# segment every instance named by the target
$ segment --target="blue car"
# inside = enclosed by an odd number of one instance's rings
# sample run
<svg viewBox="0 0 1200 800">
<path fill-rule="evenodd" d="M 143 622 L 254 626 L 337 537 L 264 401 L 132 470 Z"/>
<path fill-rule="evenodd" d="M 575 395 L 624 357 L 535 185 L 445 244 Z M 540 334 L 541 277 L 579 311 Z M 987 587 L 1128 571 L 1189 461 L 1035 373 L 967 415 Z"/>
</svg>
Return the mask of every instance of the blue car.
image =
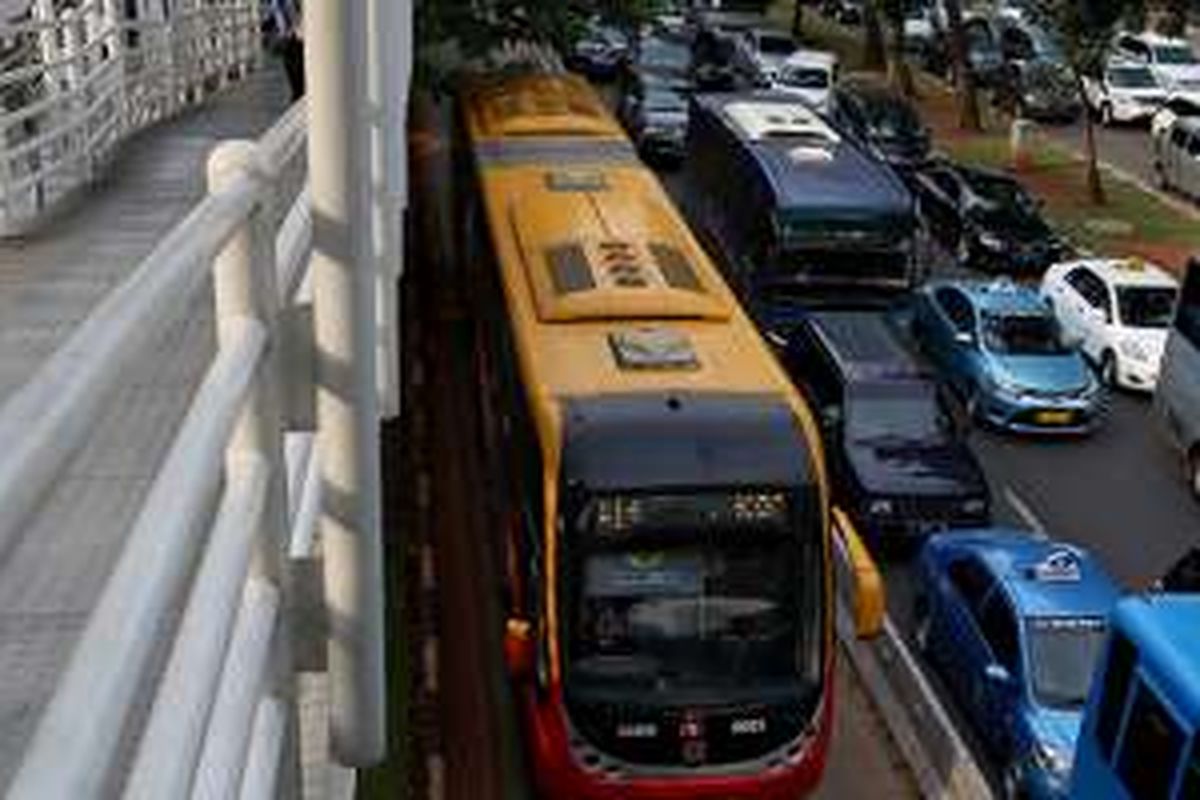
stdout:
<svg viewBox="0 0 1200 800">
<path fill-rule="evenodd" d="M 1078 350 L 1063 343 L 1052 309 L 1035 289 L 1003 279 L 992 281 L 936 281 L 925 285 L 914 294 L 913 331 L 920 344 L 962 400 L 970 417 L 975 421 L 1019 433 L 1089 433 L 1100 421 L 1104 399 L 1103 388 Z"/>
<path fill-rule="evenodd" d="M 1108 615 L 1120 596 L 1118 586 L 1095 559 L 1082 549 L 1011 529 L 992 528 L 933 535 L 919 555 L 914 619 L 916 644 L 942 677 L 962 711 L 1001 766 L 1006 797 L 1065 798 L 1091 678 L 1105 641 Z"/>
</svg>

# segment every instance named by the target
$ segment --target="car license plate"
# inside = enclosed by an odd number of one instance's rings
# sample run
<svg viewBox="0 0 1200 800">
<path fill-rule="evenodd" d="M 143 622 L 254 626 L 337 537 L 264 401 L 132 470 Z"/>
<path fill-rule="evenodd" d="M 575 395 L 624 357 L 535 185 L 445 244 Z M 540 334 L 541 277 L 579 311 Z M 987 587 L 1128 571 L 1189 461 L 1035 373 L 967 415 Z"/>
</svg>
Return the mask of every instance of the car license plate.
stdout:
<svg viewBox="0 0 1200 800">
<path fill-rule="evenodd" d="M 1037 424 L 1046 425 L 1067 425 L 1072 421 L 1073 415 L 1071 411 L 1057 410 L 1051 411 L 1040 411 L 1035 414 L 1035 420 Z"/>
</svg>

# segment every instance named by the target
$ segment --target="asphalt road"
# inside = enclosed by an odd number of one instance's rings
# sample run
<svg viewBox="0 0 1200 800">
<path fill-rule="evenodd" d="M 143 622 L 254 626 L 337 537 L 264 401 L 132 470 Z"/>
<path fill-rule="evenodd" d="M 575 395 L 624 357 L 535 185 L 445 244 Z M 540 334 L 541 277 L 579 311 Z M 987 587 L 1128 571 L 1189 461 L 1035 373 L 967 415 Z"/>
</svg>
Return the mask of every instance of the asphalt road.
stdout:
<svg viewBox="0 0 1200 800">
<path fill-rule="evenodd" d="M 1094 128 L 1097 136 L 1097 148 L 1100 159 L 1140 178 L 1151 185 L 1157 185 L 1157 179 L 1152 166 L 1151 141 L 1147 124 L 1123 124 L 1105 127 L 1097 123 Z M 1078 151 L 1083 151 L 1085 144 L 1085 126 L 1082 121 L 1069 125 L 1044 125 L 1043 130 L 1056 140 Z"/>
</svg>

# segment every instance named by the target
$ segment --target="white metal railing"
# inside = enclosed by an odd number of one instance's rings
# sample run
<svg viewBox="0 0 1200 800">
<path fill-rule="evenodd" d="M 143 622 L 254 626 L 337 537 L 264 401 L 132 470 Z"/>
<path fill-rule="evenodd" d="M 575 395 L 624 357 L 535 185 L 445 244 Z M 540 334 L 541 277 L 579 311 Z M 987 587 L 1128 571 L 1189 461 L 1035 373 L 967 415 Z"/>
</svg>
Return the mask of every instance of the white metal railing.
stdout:
<svg viewBox="0 0 1200 800">
<path fill-rule="evenodd" d="M 0 545 L 10 539 L 82 443 L 132 360 L 171 323 L 192 311 L 212 275 L 217 325 L 217 351 L 126 540 L 126 544 L 9 788 L 9 798 L 96 797 L 112 778 L 123 730 L 150 685 L 153 699 L 122 794 L 127 798 L 274 797 L 299 781 L 293 676 L 284 598 L 290 542 L 312 540 L 318 489 L 316 449 L 307 441 L 283 442 L 284 432 L 310 423 L 295 419 L 287 399 L 315 392 L 313 367 L 283 369 L 283 354 L 297 347 L 291 339 L 312 335 L 312 326 L 297 325 L 312 297 L 304 280 L 312 231 L 306 190 L 283 196 L 283 175 L 305 160 L 305 106 L 297 103 L 259 143 L 233 142 L 220 145 L 210 160 L 210 194 L 96 310 L 30 381 L 0 411 Z M 156 640 L 146 632 L 159 629 L 181 595 L 188 597 L 163 674 L 151 674 Z"/>
<path fill-rule="evenodd" d="M 130 134 L 200 100 L 253 67 L 259 59 L 259 0 L 142 0 L 129 6 L 139 14 L 128 18 L 126 0 L 83 0 L 67 7 L 61 0 L 35 0 L 30 20 L 0 24 L 0 39 L 14 43 L 0 73 L 0 235 L 16 235 L 34 226 L 64 198 L 93 179 L 113 155 L 118 144 Z"/>
</svg>

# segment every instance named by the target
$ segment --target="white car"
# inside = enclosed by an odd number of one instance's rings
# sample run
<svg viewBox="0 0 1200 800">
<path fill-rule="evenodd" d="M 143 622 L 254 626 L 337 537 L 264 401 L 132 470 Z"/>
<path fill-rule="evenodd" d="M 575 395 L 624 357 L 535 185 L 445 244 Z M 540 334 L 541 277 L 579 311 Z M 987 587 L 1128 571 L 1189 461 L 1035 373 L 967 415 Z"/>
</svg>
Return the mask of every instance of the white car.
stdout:
<svg viewBox="0 0 1200 800">
<path fill-rule="evenodd" d="M 812 50 L 799 50 L 780 65 L 771 84 L 771 88 L 797 97 L 818 110 L 824 110 L 827 106 L 830 90 L 836 81 L 838 63 L 835 55 L 826 51 Z"/>
<path fill-rule="evenodd" d="M 739 67 L 747 77 L 768 86 L 773 81 L 780 66 L 793 54 L 797 51 L 797 45 L 788 33 L 770 28 L 750 28 L 742 33 L 738 42 L 736 56 Z"/>
<path fill-rule="evenodd" d="M 1145 64 L 1153 71 L 1163 89 L 1173 95 L 1182 95 L 1193 99 L 1200 98 L 1200 63 L 1192 49 L 1190 42 L 1186 39 L 1166 37 L 1155 33 L 1119 33 L 1113 43 L 1114 54 Z"/>
<path fill-rule="evenodd" d="M 1143 122 L 1151 118 L 1167 99 L 1167 94 L 1152 70 L 1145 64 L 1123 60 L 1108 62 L 1099 77 L 1084 76 L 1083 83 L 1089 108 L 1099 117 L 1103 124 Z"/>
<path fill-rule="evenodd" d="M 1160 365 L 1179 289 L 1178 281 L 1159 266 L 1136 259 L 1087 259 L 1056 264 L 1047 269 L 1040 290 L 1052 305 L 1066 340 L 1076 344 L 1097 369 L 1104 383 L 1135 390 L 1152 392 L 1157 384 Z"/>
</svg>

